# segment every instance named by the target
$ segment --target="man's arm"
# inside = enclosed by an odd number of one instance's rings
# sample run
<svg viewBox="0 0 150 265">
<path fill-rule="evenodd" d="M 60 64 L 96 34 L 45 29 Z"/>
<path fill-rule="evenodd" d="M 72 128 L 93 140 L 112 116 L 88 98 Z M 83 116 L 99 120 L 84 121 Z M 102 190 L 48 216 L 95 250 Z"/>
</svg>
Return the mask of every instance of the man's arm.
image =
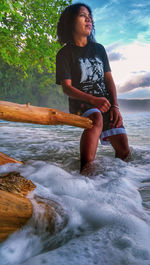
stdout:
<svg viewBox="0 0 150 265">
<path fill-rule="evenodd" d="M 102 111 L 103 112 L 107 112 L 109 110 L 110 106 L 110 104 L 108 100 L 104 97 L 96 97 L 92 95 L 81 91 L 73 86 L 72 85 L 72 80 L 68 79 L 66 79 L 62 81 L 61 84 L 63 88 L 64 93 L 68 95 L 70 97 L 79 100 L 84 101 L 96 107 Z"/>
</svg>

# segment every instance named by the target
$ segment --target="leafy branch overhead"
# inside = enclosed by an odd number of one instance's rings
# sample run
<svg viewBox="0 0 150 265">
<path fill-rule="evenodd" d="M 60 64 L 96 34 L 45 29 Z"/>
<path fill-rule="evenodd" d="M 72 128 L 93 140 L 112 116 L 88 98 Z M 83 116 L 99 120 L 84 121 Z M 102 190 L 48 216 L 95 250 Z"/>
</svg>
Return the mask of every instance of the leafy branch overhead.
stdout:
<svg viewBox="0 0 150 265">
<path fill-rule="evenodd" d="M 42 70 L 43 66 L 47 68 L 49 72 L 54 72 L 55 68 L 55 57 L 57 52 L 60 47 L 56 39 L 56 28 L 59 17 L 61 12 L 67 5 L 71 3 L 71 0 L 19 0 L 1 0 L 0 15 L 0 55 L 3 60 L 10 65 L 18 66 L 22 68 L 25 72 L 30 67 L 36 66 L 40 72 Z"/>
</svg>

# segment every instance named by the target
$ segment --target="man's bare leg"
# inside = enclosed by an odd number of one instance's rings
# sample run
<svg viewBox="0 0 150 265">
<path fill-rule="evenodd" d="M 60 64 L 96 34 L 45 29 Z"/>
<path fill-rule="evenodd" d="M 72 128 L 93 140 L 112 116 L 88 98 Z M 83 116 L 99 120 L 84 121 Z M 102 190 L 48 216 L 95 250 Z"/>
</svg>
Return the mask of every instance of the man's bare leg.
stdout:
<svg viewBox="0 0 150 265">
<path fill-rule="evenodd" d="M 109 140 L 115 151 L 115 155 L 116 157 L 121 159 L 123 160 L 127 160 L 129 158 L 130 154 L 130 150 L 128 142 L 128 139 L 126 134 L 120 134 L 118 135 L 114 135 L 109 137 Z"/>
<path fill-rule="evenodd" d="M 103 125 L 103 118 L 101 114 L 97 112 L 96 112 L 87 117 L 90 118 L 93 122 L 93 127 L 90 129 L 85 129 L 81 137 L 80 146 L 80 150 L 81 168 L 81 173 L 85 167 L 89 167 L 87 166 L 94 160 L 98 144 L 100 135 L 102 131 Z"/>
</svg>

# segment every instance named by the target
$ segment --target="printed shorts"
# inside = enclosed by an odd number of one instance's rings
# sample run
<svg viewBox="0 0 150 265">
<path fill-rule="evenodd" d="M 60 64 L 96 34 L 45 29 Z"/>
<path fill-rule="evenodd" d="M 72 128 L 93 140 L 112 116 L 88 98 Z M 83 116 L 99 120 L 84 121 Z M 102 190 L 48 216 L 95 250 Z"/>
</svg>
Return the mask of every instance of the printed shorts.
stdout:
<svg viewBox="0 0 150 265">
<path fill-rule="evenodd" d="M 101 144 L 106 145 L 110 144 L 109 139 L 108 137 L 111 136 L 121 134 L 126 134 L 126 131 L 123 125 L 123 123 L 120 127 L 114 128 L 112 128 L 110 121 L 110 115 L 109 111 L 105 113 L 101 113 L 101 111 L 97 108 L 96 108 L 89 104 L 85 103 L 80 103 L 80 105 L 78 100 L 77 104 L 74 104 L 69 108 L 71 113 L 74 114 L 76 114 L 82 116 L 87 117 L 94 113 L 95 112 L 99 112 L 103 117 L 103 129 L 100 138 Z"/>
</svg>

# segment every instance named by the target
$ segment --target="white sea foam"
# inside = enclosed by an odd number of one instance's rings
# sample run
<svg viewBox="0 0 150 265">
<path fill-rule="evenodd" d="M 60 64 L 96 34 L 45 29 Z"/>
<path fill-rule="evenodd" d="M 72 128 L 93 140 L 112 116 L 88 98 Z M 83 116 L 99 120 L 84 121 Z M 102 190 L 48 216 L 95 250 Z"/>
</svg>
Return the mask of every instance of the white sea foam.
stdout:
<svg viewBox="0 0 150 265">
<path fill-rule="evenodd" d="M 27 160 L 24 165 L 11 164 L 5 165 L 0 167 L 0 173 L 14 171 L 18 171 L 24 176 L 31 179 L 37 186 L 31 197 L 36 194 L 46 199 L 51 199 L 59 203 L 65 209 L 65 213 L 68 217 L 68 223 L 62 231 L 52 236 L 45 231 L 35 233 L 33 218 L 22 230 L 9 237 L 0 247 L 1 265 L 23 264 L 26 265 L 38 265 L 42 264 L 53 265 L 58 264 L 81 265 L 115 265 L 150 265 L 150 213 L 148 208 L 143 207 L 142 198 L 138 188 L 149 187 L 150 178 L 149 174 L 150 170 L 150 148 L 149 137 L 146 132 L 150 129 L 149 121 L 150 115 L 147 116 L 147 123 L 143 121 L 143 116 L 138 116 L 138 122 L 136 116 L 131 115 L 124 118 L 127 125 L 127 129 L 129 137 L 129 142 L 132 147 L 133 159 L 129 164 L 114 158 L 113 150 L 109 147 L 99 147 L 95 163 L 95 169 L 93 175 L 88 178 L 79 174 L 79 139 L 82 130 L 70 127 L 59 127 L 38 126 L 8 123 L 1 125 L 1 132 L 2 136 L 0 143 L 2 147 L 2 151 L 21 160 Z M 43 221 L 39 221 L 39 232 L 43 225 Z M 147 192 L 145 196 L 148 204 L 150 197 Z M 34 207 L 35 211 L 35 215 L 38 214 L 38 208 Z M 135 128 L 138 136 L 135 137 Z"/>
</svg>

